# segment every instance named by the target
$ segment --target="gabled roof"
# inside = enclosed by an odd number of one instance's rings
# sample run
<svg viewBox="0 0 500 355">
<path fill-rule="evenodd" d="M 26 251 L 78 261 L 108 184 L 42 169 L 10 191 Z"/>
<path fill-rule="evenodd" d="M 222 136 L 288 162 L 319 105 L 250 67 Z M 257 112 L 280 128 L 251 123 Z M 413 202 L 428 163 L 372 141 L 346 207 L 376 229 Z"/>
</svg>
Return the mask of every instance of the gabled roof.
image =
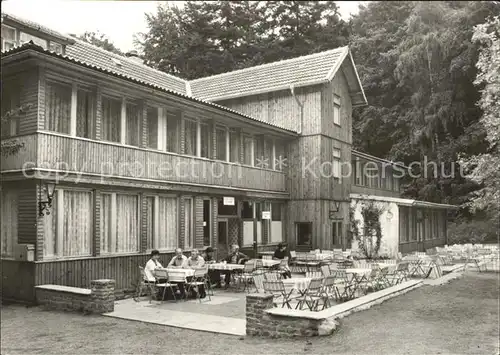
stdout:
<svg viewBox="0 0 500 355">
<path fill-rule="evenodd" d="M 105 50 L 81 40 L 75 39 L 75 44 L 66 46 L 66 54 L 75 59 L 83 62 L 92 65 L 138 80 L 150 83 L 168 90 L 172 90 L 182 94 L 187 94 L 186 87 L 187 82 L 184 80 L 152 68 L 146 65 L 129 58 Z M 122 64 L 117 66 L 117 61 Z"/>
<path fill-rule="evenodd" d="M 7 25 L 11 23 L 15 23 L 17 27 L 27 30 L 36 31 L 40 32 L 53 38 L 57 39 L 63 43 L 67 43 L 70 44 L 74 42 L 74 39 L 69 36 L 63 34 L 34 22 L 9 14 L 1 13 L 1 22 Z"/>
<path fill-rule="evenodd" d="M 32 53 L 36 52 L 47 56 L 52 57 L 90 69 L 119 78 L 150 88 L 154 89 L 202 104 L 222 111 L 227 112 L 248 120 L 256 125 L 263 125 L 274 131 L 291 136 L 296 136 L 298 132 L 266 122 L 217 104 L 199 99 L 164 87 L 151 82 L 142 80 L 117 71 L 101 67 L 98 65 L 74 58 L 68 55 L 63 55 L 43 48 L 30 41 L 22 45 L 3 52 L 1 57 L 2 65 L 7 61 L 14 61 L 18 60 L 19 56 L 24 53 Z"/>
<path fill-rule="evenodd" d="M 190 81 L 190 85 L 193 95 L 211 101 L 220 101 L 240 97 L 282 90 L 288 90 L 292 87 L 302 87 L 330 82 L 341 67 L 347 79 L 352 100 L 354 106 L 367 105 L 366 99 L 348 47 L 341 47 L 335 49 L 313 54 L 225 73 Z"/>
</svg>

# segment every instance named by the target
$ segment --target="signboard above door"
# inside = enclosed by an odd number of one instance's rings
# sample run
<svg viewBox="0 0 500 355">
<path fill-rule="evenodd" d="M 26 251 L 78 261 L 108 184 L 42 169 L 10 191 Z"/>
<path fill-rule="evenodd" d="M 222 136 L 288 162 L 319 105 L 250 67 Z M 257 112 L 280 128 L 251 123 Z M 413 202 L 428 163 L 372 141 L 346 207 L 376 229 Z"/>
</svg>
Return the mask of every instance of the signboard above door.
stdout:
<svg viewBox="0 0 500 355">
<path fill-rule="evenodd" d="M 233 197 L 223 197 L 223 205 L 232 206 L 236 205 L 235 204 L 235 198 Z"/>
</svg>

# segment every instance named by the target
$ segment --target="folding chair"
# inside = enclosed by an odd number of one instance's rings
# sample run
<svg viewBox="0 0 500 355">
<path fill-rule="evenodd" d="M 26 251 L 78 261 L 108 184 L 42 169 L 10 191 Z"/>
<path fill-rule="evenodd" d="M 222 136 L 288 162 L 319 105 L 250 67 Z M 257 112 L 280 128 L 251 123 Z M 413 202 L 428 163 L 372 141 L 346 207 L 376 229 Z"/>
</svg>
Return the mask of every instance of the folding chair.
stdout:
<svg viewBox="0 0 500 355">
<path fill-rule="evenodd" d="M 256 270 L 260 270 L 264 269 L 263 263 L 262 259 L 255 259 L 255 268 Z"/>
<path fill-rule="evenodd" d="M 249 292 L 249 286 L 253 280 L 253 272 L 255 268 L 255 264 L 250 261 L 246 263 L 245 262 L 243 272 L 239 274 L 235 275 L 235 280 L 237 281 L 238 287 L 242 282 L 244 286 L 243 290 Z"/>
<path fill-rule="evenodd" d="M 186 292 L 189 294 L 192 290 L 195 290 L 197 294 L 197 299 L 201 302 L 200 286 L 205 288 L 205 293 L 211 301 L 210 288 L 207 275 L 208 275 L 208 265 L 194 270 L 194 274 L 192 280 L 186 283 L 187 288 Z"/>
<path fill-rule="evenodd" d="M 353 281 L 353 277 L 349 277 L 349 276 L 344 269 L 338 269 L 332 270 L 332 274 L 335 278 L 335 284 L 337 288 L 338 294 L 338 301 L 348 300 L 353 298 L 355 293 L 355 289 Z M 342 289 L 342 292 L 339 291 Z"/>
<path fill-rule="evenodd" d="M 264 288 L 263 284 L 266 279 L 265 278 L 265 272 L 264 272 L 261 270 L 255 270 L 253 273 L 253 282 L 256 289 L 257 293 L 264 292 Z"/>
<path fill-rule="evenodd" d="M 150 283 L 151 282 L 146 282 L 146 277 L 144 269 L 144 267 L 140 266 L 139 267 L 139 277 L 137 281 L 135 292 L 133 297 L 134 301 L 139 302 L 142 296 L 144 291 L 148 291 L 150 296 L 149 304 L 150 303 L 152 302 L 153 295 L 156 293 L 155 292 L 154 284 Z"/>
<path fill-rule="evenodd" d="M 331 306 L 330 300 L 334 300 L 337 301 L 340 299 L 340 294 L 336 283 L 336 279 L 334 275 L 329 275 L 324 278 L 323 284 L 323 288 L 321 292 L 323 296 L 327 298 L 328 305 Z"/>
<path fill-rule="evenodd" d="M 328 264 L 321 266 L 321 270 L 323 277 L 326 277 L 331 275 L 330 268 Z"/>
<path fill-rule="evenodd" d="M 320 278 L 324 277 L 324 274 L 323 276 L 322 271 L 307 271 L 305 275 L 306 278 Z"/>
<path fill-rule="evenodd" d="M 264 279 L 267 281 L 279 281 L 282 279 L 282 275 L 278 272 L 274 271 L 269 271 L 265 273 L 264 274 Z"/>
<path fill-rule="evenodd" d="M 186 285 L 186 278 L 185 273 L 179 270 L 167 270 L 168 280 L 169 283 L 173 283 L 178 289 L 180 289 L 179 284 L 183 284 L 184 286 Z M 187 297 L 187 292 L 185 287 L 184 288 L 184 297 L 182 298 L 186 299 Z M 177 298 L 174 293 L 174 297 L 175 297 L 177 301 Z"/>
<path fill-rule="evenodd" d="M 310 311 L 316 311 L 319 305 L 319 301 L 323 301 L 323 310 L 326 306 L 325 299 L 322 294 L 323 282 L 323 278 L 313 278 L 309 284 L 308 288 L 304 292 L 302 295 L 297 298 L 298 302 L 296 308 L 301 309 L 302 310 L 304 303 L 308 307 Z"/>
<path fill-rule="evenodd" d="M 409 262 L 407 261 L 402 261 L 397 265 L 396 270 L 392 272 L 388 272 L 385 276 L 385 279 L 389 281 L 391 285 L 395 285 L 407 280 L 408 278 L 409 266 Z"/>
<path fill-rule="evenodd" d="M 293 298 L 291 296 L 293 289 L 289 292 L 286 291 L 283 283 L 280 279 L 279 281 L 263 281 L 264 292 L 268 293 L 273 295 L 273 303 L 276 308 L 280 302 L 283 309 L 285 305 L 290 309 L 291 309 L 290 303 Z"/>
<path fill-rule="evenodd" d="M 165 300 L 165 294 L 167 289 L 170 289 L 174 297 L 174 300 L 177 300 L 175 294 L 175 289 L 178 285 L 170 283 L 168 281 L 168 274 L 167 270 L 163 269 L 159 269 L 154 271 L 154 275 L 157 280 L 162 279 L 166 279 L 167 281 L 163 283 L 158 283 L 154 284 L 155 288 L 161 288 L 163 289 L 161 301 Z"/>
</svg>

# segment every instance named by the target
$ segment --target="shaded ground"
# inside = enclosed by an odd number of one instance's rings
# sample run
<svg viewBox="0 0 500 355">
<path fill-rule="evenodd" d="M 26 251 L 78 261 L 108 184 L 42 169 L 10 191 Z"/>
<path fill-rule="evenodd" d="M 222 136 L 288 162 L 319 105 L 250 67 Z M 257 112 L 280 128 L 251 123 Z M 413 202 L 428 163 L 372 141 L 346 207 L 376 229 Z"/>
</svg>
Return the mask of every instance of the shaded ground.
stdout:
<svg viewBox="0 0 500 355">
<path fill-rule="evenodd" d="M 206 354 L 236 353 L 243 354 L 329 354 L 333 353 L 366 354 L 498 354 L 499 315 L 498 311 L 499 283 L 499 274 L 470 272 L 460 279 L 442 286 L 424 286 L 414 291 L 387 301 L 366 311 L 354 314 L 343 321 L 340 330 L 331 337 L 312 338 L 293 340 L 272 340 L 256 338 L 242 338 L 173 328 L 96 316 L 83 316 L 75 314 L 50 312 L 19 306 L 2 306 L 1 342 L 1 354 L 29 354 L 33 353 L 56 354 L 163 354 L 171 352 L 173 346 L 177 353 Z"/>
</svg>

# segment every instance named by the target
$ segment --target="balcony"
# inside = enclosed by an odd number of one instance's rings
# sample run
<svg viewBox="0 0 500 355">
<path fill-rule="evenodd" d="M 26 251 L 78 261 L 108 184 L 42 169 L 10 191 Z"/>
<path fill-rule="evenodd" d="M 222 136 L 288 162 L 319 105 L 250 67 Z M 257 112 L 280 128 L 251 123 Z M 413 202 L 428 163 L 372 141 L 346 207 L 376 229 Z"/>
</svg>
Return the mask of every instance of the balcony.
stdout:
<svg viewBox="0 0 500 355">
<path fill-rule="evenodd" d="M 115 177 L 158 182 L 167 182 L 202 185 L 247 190 L 278 192 L 286 192 L 286 178 L 283 172 L 262 169 L 254 167 L 175 154 L 106 142 L 96 141 L 53 133 L 40 132 L 36 134 L 17 138 L 25 146 L 16 156 L 2 157 L 2 172 L 17 171 L 36 168 L 43 170 L 49 170 L 102 177 L 111 179 Z"/>
</svg>

